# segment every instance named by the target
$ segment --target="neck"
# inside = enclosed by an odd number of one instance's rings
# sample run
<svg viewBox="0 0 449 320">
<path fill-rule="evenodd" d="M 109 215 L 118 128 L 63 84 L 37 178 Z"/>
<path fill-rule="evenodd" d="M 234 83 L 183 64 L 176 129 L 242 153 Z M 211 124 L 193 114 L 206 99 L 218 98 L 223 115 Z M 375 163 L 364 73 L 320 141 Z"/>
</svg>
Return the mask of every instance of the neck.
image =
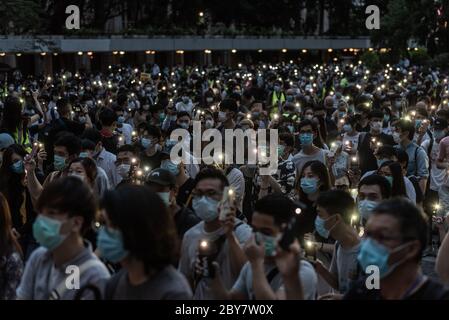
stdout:
<svg viewBox="0 0 449 320">
<path fill-rule="evenodd" d="M 400 142 L 401 146 L 405 148 L 406 147 L 411 143 L 411 142 L 412 141 L 407 138 Z"/>
<path fill-rule="evenodd" d="M 342 222 L 340 222 L 332 229 L 330 235 L 331 233 L 332 238 L 339 241 L 340 245 L 345 249 L 349 249 L 355 246 L 359 243 L 359 238 L 354 228 L 351 227 Z"/>
<path fill-rule="evenodd" d="M 314 153 L 316 147 L 312 144 L 310 145 L 304 146 L 302 147 L 303 153 L 307 154 L 311 154 Z"/>
<path fill-rule="evenodd" d="M 407 291 L 410 287 L 415 281 L 420 274 L 420 270 L 419 266 L 416 262 L 412 261 L 411 262 L 407 262 L 402 265 L 398 267 L 389 275 L 384 279 L 382 279 L 380 284 L 381 292 L 382 297 L 388 300 L 397 300 L 403 298 Z"/>
<path fill-rule="evenodd" d="M 149 275 L 145 273 L 144 265 L 141 261 L 130 258 L 128 258 L 122 263 L 123 269 L 124 267 L 127 271 L 130 284 L 136 286 L 140 285 L 148 280 L 149 276 Z"/>
<path fill-rule="evenodd" d="M 224 126 L 225 128 L 232 129 L 235 127 L 235 123 L 234 123 L 233 119 L 229 119 L 225 121 Z"/>
<path fill-rule="evenodd" d="M 155 154 L 156 152 L 156 147 L 157 146 L 153 145 L 152 146 L 146 149 L 145 152 L 146 155 L 151 156 Z"/>
<path fill-rule="evenodd" d="M 77 235 L 70 235 L 63 243 L 52 252 L 52 256 L 56 267 L 59 267 L 64 264 L 69 262 L 82 252 L 83 248 L 84 250 L 83 238 Z"/>
<path fill-rule="evenodd" d="M 208 222 L 205 221 L 204 224 L 204 228 L 206 232 L 213 232 L 221 228 L 221 225 L 218 219 L 218 218 L 212 221 Z"/>
<path fill-rule="evenodd" d="M 312 194 L 307 195 L 307 197 L 310 201 L 314 202 L 318 199 L 319 195 L 319 191 L 316 192 Z"/>
<path fill-rule="evenodd" d="M 379 136 L 381 133 L 381 131 L 370 130 L 371 135 L 374 136 Z"/>
</svg>

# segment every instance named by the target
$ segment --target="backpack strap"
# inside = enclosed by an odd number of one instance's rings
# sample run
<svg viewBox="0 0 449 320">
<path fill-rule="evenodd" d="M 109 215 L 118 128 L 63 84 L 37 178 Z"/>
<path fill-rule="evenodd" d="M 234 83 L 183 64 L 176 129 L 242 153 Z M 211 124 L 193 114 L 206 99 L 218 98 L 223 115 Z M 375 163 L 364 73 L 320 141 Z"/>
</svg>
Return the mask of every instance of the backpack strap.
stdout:
<svg viewBox="0 0 449 320">
<path fill-rule="evenodd" d="M 279 274 L 279 269 L 276 267 L 269 271 L 266 275 L 265 274 L 267 282 L 271 285 L 271 283 L 275 277 Z M 252 293 L 251 294 L 250 300 L 255 300 L 255 295 L 256 294 Z"/>
</svg>

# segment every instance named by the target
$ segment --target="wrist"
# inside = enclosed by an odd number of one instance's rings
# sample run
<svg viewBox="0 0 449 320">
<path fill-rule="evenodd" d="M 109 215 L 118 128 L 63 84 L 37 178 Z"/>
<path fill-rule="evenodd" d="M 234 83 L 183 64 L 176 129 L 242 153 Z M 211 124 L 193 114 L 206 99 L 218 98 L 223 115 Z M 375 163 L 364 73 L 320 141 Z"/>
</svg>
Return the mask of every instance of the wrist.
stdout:
<svg viewBox="0 0 449 320">
<path fill-rule="evenodd" d="M 252 260 L 249 260 L 251 265 L 252 271 L 262 271 L 263 273 L 264 268 L 263 263 L 264 265 L 264 261 L 263 257 L 258 257 Z"/>
</svg>

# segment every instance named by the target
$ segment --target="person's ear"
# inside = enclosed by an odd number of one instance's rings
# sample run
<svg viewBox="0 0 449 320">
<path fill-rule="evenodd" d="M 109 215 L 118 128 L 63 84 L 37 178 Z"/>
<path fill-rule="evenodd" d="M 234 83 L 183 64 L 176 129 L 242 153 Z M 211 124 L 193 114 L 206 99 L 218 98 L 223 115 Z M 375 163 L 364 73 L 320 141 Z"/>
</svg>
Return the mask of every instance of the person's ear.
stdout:
<svg viewBox="0 0 449 320">
<path fill-rule="evenodd" d="M 415 240 L 411 242 L 409 246 L 405 249 L 403 249 L 407 251 L 406 252 L 404 259 L 411 260 L 409 259 L 414 259 L 420 255 L 421 248 L 421 244 L 419 240 Z"/>
<path fill-rule="evenodd" d="M 82 226 L 83 228 L 84 218 L 81 216 L 76 216 L 72 218 L 72 220 L 73 222 L 71 231 L 74 232 L 81 234 Z"/>
</svg>

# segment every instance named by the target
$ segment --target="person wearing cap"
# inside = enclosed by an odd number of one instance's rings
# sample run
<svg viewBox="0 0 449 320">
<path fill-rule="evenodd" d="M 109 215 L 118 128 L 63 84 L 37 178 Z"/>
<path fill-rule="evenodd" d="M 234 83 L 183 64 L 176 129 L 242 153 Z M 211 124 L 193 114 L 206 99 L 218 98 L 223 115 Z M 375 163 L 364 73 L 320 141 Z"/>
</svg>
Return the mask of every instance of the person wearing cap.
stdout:
<svg viewBox="0 0 449 320">
<path fill-rule="evenodd" d="M 151 171 L 147 176 L 145 180 L 145 183 L 151 190 L 159 195 L 167 207 L 169 212 L 173 218 L 175 223 L 179 239 L 181 240 L 185 232 L 202 220 L 191 210 L 187 207 L 179 205 L 176 200 L 178 189 L 176 185 L 176 177 L 166 169 L 157 168 Z"/>
<path fill-rule="evenodd" d="M 13 144 L 14 144 L 14 139 L 9 134 L 5 133 L 0 133 L 0 167 L 2 162 L 4 150 Z"/>
</svg>

